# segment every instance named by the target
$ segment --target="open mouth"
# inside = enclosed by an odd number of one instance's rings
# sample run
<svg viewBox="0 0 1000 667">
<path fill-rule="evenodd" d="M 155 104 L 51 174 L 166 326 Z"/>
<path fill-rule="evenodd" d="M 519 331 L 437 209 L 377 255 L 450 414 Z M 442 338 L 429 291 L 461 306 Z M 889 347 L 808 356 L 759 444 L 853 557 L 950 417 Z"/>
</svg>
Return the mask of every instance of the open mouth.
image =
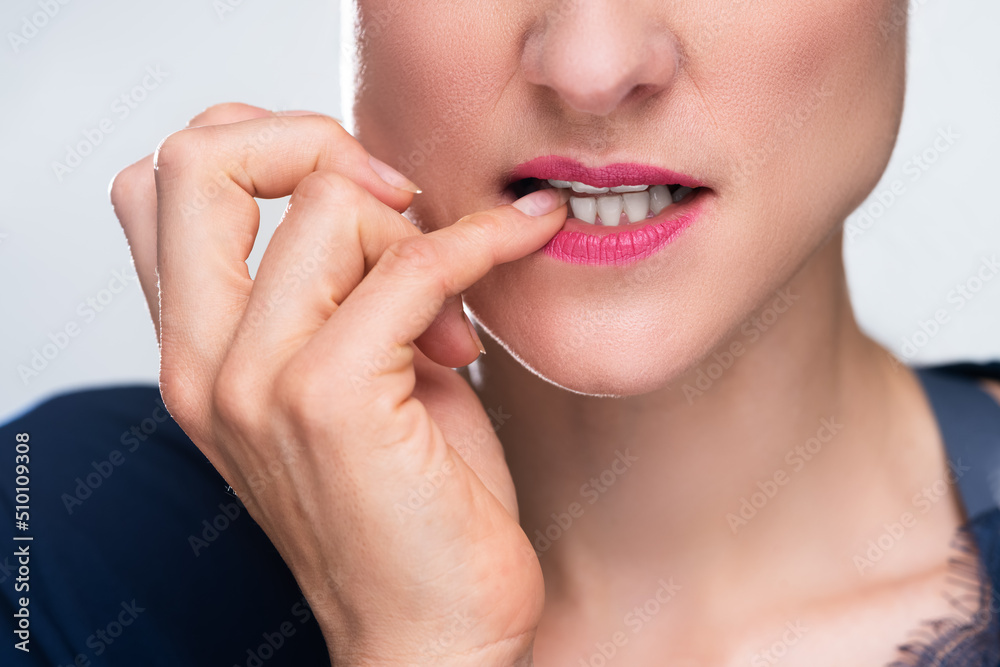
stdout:
<svg viewBox="0 0 1000 667">
<path fill-rule="evenodd" d="M 700 218 L 713 202 L 713 190 L 695 178 L 666 168 L 633 162 L 622 162 L 597 166 L 587 166 L 574 159 L 556 155 L 537 157 L 518 166 L 508 176 L 503 199 L 508 203 L 540 189 L 559 188 L 569 195 L 570 213 L 562 228 L 543 248 L 544 255 L 566 263 L 596 266 L 623 266 L 652 255 L 674 241 L 684 229 Z"/>
<path fill-rule="evenodd" d="M 616 227 L 640 223 L 659 216 L 665 212 L 669 215 L 699 196 L 702 187 L 691 187 L 679 184 L 625 185 L 599 187 L 576 181 L 567 181 L 551 179 L 525 178 L 514 181 L 508 188 L 515 199 L 541 189 L 556 188 L 569 191 L 570 217 L 593 226 Z"/>
</svg>

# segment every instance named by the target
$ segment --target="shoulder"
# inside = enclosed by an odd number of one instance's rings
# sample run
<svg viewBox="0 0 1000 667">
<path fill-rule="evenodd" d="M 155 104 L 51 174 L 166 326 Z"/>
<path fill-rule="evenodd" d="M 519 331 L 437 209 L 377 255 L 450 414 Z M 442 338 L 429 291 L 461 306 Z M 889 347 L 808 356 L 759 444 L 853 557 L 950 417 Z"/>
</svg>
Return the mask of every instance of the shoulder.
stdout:
<svg viewBox="0 0 1000 667">
<path fill-rule="evenodd" d="M 930 375 L 941 377 L 947 377 L 957 382 L 963 382 L 971 386 L 977 386 L 1000 406 L 1000 360 L 982 363 L 970 362 L 962 362 L 943 365 L 919 367 L 914 369 L 923 379 Z"/>
<path fill-rule="evenodd" d="M 149 450 L 169 450 L 174 458 L 181 452 L 193 451 L 193 445 L 169 414 L 155 385 L 128 385 L 66 392 L 44 400 L 0 426 L 0 442 L 28 441 L 32 463 L 43 463 L 50 471 L 63 469 L 86 473 L 90 460 L 99 462 L 113 456 L 116 462 L 141 448 Z"/>
<path fill-rule="evenodd" d="M 962 377 L 974 382 L 1000 406 L 1000 361 L 992 361 L 983 363 L 965 362 L 936 367 L 935 369 L 955 376 Z"/>
<path fill-rule="evenodd" d="M 158 388 L 153 385 L 128 385 L 71 391 L 45 399 L 0 426 L 0 432 L 30 428 L 39 428 L 46 431 L 72 429 L 82 432 L 86 428 L 115 426 L 148 416 L 158 417 L 162 423 L 170 418 L 161 400 Z"/>
<path fill-rule="evenodd" d="M 156 665 L 233 664 L 233 657 L 260 643 L 261 632 L 288 625 L 290 610 L 303 609 L 302 594 L 279 554 L 212 466 L 168 414 L 156 385 L 133 385 L 68 392 L 45 400 L 0 427 L 0 443 L 17 453 L 0 457 L 0 524 L 6 535 L 31 528 L 31 618 L 38 603 L 39 623 L 32 623 L 32 648 L 38 648 L 46 664 L 78 664 L 85 647 L 72 645 L 66 639 L 90 637 L 86 646 L 101 653 L 106 647 L 91 634 L 129 608 L 134 616 L 149 609 L 115 641 L 107 664 Z M 325 646 L 318 623 L 310 616 L 296 625 L 295 637 L 287 636 L 281 650 L 282 664 L 324 664 Z M 0 586 L 0 609 L 17 609 L 14 587 Z M 16 494 L 27 495 L 31 505 L 14 524 Z M 15 649 L 0 647 L 0 665 L 21 663 L 7 658 Z M 0 617 L 0 631 L 13 632 L 13 616 Z M 0 584 L 10 565 L 0 552 Z M 156 647 L 157 660 L 150 660 L 150 647 Z M 192 590 L 198 594 L 197 604 L 192 604 Z"/>
<path fill-rule="evenodd" d="M 982 388 L 1000 405 L 1000 380 L 988 379 L 983 379 L 981 383 Z"/>
<path fill-rule="evenodd" d="M 982 512 L 996 509 L 1000 500 L 1000 399 L 1000 363 L 961 363 L 942 366 L 915 368 L 934 414 L 948 460 L 956 474 L 956 480 L 967 514 L 971 518 Z"/>
</svg>

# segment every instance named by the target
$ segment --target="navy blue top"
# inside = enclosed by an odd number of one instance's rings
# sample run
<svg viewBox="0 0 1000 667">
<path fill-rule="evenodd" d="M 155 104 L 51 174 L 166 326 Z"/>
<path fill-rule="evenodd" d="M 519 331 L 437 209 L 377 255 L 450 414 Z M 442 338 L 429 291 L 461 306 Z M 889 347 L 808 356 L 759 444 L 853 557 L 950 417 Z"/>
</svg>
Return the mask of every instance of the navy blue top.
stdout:
<svg viewBox="0 0 1000 667">
<path fill-rule="evenodd" d="M 0 608 L 2 635 L 0 665 L 76 665 L 260 667 L 330 665 L 323 638 L 297 584 L 276 550 L 205 458 L 166 413 L 155 386 L 132 386 L 70 393 L 48 400 L 0 429 Z M 975 376 L 1000 377 L 1000 364 L 955 366 L 917 371 L 936 414 L 950 461 L 965 472 L 958 479 L 961 498 L 970 519 L 963 529 L 979 548 L 956 538 L 953 570 L 964 594 L 953 598 L 956 609 L 985 609 L 969 623 L 946 619 L 929 621 L 916 631 L 895 665 L 1000 667 L 1000 634 L 994 590 L 1000 579 L 1000 406 L 976 385 Z M 17 433 L 27 433 L 27 479 L 16 480 Z M 28 653 L 16 649 L 18 628 L 28 625 Z M 14 514 L 25 504 L 28 516 Z"/>
<path fill-rule="evenodd" d="M 979 377 L 1000 380 L 1000 363 L 985 364 L 959 364 L 934 368 L 916 369 L 935 414 L 952 470 L 961 473 L 957 480 L 960 498 L 968 520 L 953 543 L 956 552 L 951 561 L 951 572 L 960 592 L 951 598 L 951 603 L 964 618 L 969 618 L 969 610 L 978 610 L 967 623 L 947 618 L 928 621 L 915 634 L 914 641 L 901 647 L 904 657 L 892 666 L 949 667 L 997 667 L 1000 663 L 1000 597 L 996 594 L 1000 586 L 1000 404 L 979 386 Z"/>
</svg>

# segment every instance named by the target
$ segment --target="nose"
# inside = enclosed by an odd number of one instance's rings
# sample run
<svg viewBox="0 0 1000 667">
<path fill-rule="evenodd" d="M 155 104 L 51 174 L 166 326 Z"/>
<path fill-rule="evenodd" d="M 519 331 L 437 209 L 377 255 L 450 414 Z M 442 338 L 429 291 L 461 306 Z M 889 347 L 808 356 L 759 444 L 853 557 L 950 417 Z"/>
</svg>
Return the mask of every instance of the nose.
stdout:
<svg viewBox="0 0 1000 667">
<path fill-rule="evenodd" d="M 573 111 L 605 117 L 625 105 L 650 97 L 667 88 L 677 75 L 680 61 L 676 40 L 670 31 L 657 21 L 650 8 L 658 4 L 631 0 L 554 0 L 528 35 L 522 55 L 522 67 L 528 82 L 553 90 Z"/>
</svg>

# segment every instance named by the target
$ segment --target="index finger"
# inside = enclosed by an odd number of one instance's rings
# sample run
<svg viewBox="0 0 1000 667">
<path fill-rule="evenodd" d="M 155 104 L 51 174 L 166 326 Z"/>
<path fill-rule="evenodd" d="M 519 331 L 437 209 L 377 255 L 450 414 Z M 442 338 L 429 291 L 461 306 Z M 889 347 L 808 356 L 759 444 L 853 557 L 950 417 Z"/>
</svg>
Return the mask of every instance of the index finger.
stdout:
<svg viewBox="0 0 1000 667">
<path fill-rule="evenodd" d="M 316 170 L 334 171 L 348 177 L 391 208 L 405 210 L 415 189 L 402 175 L 389 176 L 392 184 L 379 174 L 391 174 L 333 119 L 322 115 L 275 116 L 225 125 L 190 128 L 171 135 L 157 149 L 155 161 L 157 201 L 157 260 L 160 283 L 161 344 L 169 369 L 181 363 L 180 377 L 204 398 L 243 312 L 252 284 L 245 261 L 252 250 L 259 223 L 259 212 L 254 197 L 273 198 L 288 196 L 305 176 Z M 192 368 L 201 376 L 192 377 Z"/>
<path fill-rule="evenodd" d="M 541 248 L 560 228 L 566 220 L 568 195 L 563 190 L 547 189 L 530 194 L 512 205 L 470 215 L 450 226 L 430 233 L 401 239 L 388 248 L 365 279 L 348 295 L 339 308 L 300 353 L 310 363 L 328 365 L 331 376 L 362 372 L 369 386 L 376 377 L 371 375 L 371 360 L 380 359 L 378 375 L 392 375 L 410 362 L 409 345 L 428 329 L 447 300 L 458 295 L 486 275 L 494 266 L 519 259 Z M 408 395 L 404 386 L 398 398 L 403 401 Z"/>
</svg>

